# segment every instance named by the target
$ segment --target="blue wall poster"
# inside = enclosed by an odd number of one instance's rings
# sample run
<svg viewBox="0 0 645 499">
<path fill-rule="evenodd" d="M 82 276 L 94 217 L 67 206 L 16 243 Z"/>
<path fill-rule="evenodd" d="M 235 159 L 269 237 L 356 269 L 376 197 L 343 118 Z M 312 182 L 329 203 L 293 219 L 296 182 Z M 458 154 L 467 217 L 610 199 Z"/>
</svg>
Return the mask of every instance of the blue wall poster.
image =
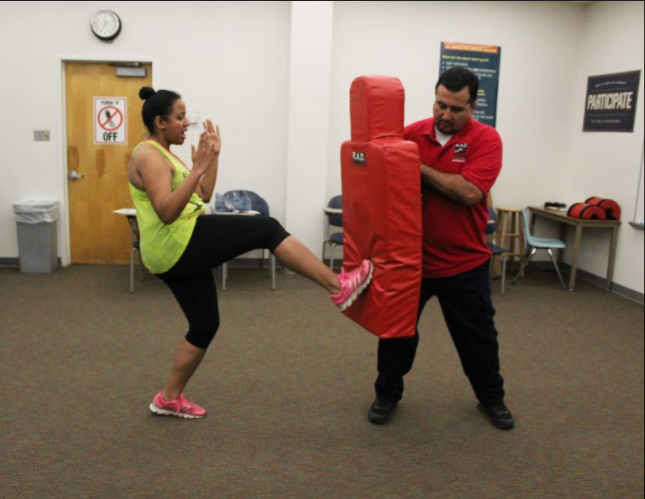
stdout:
<svg viewBox="0 0 645 499">
<path fill-rule="evenodd" d="M 440 73 L 452 67 L 463 67 L 472 71 L 479 77 L 480 81 L 476 108 L 473 116 L 476 120 L 494 127 L 496 123 L 497 101 L 501 52 L 501 47 L 495 46 L 450 42 L 441 42 Z"/>
<path fill-rule="evenodd" d="M 640 76 L 640 70 L 629 72 L 589 77 L 587 87 L 583 131 L 633 132 Z"/>
</svg>

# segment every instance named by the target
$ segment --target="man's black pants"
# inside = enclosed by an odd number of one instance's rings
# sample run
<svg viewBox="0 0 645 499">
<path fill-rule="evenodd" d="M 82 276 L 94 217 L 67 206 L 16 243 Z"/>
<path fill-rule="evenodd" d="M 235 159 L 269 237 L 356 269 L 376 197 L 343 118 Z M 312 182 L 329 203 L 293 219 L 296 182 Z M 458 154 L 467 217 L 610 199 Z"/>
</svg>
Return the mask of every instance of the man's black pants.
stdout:
<svg viewBox="0 0 645 499">
<path fill-rule="evenodd" d="M 470 382 L 479 401 L 501 400 L 504 398 L 503 379 L 500 374 L 499 350 L 494 320 L 495 310 L 492 304 L 489 273 L 489 261 L 474 269 L 449 278 L 423 279 L 420 293 L 419 318 L 425 305 L 433 296 L 437 296 L 447 325 L 460 358 L 464 371 Z M 378 375 L 375 385 L 377 395 L 381 400 L 398 401 L 402 398 L 404 387 L 403 376 L 409 372 L 413 364 L 419 340 L 418 328 L 414 337 L 406 339 L 383 339 L 379 341 L 378 356 Z"/>
</svg>

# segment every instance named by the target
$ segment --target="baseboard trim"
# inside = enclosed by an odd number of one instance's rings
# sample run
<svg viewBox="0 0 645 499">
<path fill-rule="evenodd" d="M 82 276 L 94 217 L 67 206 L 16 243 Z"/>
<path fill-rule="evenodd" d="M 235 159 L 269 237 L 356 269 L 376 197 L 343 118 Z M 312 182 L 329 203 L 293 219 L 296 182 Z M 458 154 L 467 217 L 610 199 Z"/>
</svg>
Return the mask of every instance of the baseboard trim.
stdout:
<svg viewBox="0 0 645 499">
<path fill-rule="evenodd" d="M 623 286 L 613 283 L 611 288 L 611 292 L 617 295 L 635 302 L 641 305 L 645 305 L 645 295 L 643 294 Z M 577 279 L 592 284 L 605 290 L 606 279 L 586 271 L 579 269 L 577 271 Z M 543 270 L 553 270 L 553 265 L 549 262 L 532 262 L 530 266 Z M 571 269 L 571 266 L 567 264 L 562 264 L 561 269 L 564 272 L 569 273 Z M 565 275 L 565 282 L 567 281 L 567 277 Z"/>
<path fill-rule="evenodd" d="M 20 266 L 20 262 L 19 258 L 0 258 L 0 268 L 19 268 Z M 57 259 L 57 267 L 61 267 L 62 266 L 62 262 L 60 257 L 58 258 Z"/>
</svg>

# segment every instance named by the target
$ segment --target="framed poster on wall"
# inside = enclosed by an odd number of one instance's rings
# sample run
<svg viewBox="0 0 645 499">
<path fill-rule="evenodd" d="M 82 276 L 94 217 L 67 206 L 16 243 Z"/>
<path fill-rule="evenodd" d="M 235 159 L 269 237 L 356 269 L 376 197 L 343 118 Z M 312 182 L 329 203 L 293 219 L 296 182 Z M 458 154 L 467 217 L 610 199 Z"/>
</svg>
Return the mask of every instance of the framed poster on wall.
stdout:
<svg viewBox="0 0 645 499">
<path fill-rule="evenodd" d="M 640 70 L 629 72 L 588 77 L 583 131 L 590 132 L 633 132 L 640 76 Z"/>
<path fill-rule="evenodd" d="M 499 81 L 499 73 L 501 53 L 501 47 L 453 42 L 442 42 L 441 46 L 440 67 L 440 73 L 453 67 L 463 67 L 472 71 L 478 76 L 480 81 L 476 108 L 472 117 L 476 120 L 494 127 L 496 123 L 497 100 Z"/>
</svg>

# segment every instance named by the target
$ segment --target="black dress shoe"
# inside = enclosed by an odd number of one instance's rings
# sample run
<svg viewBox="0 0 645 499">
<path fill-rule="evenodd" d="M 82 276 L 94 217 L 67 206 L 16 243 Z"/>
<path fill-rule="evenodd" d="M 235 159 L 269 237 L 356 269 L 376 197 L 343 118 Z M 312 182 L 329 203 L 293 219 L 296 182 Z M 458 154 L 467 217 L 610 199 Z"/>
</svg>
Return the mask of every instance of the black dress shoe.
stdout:
<svg viewBox="0 0 645 499">
<path fill-rule="evenodd" d="M 480 402 L 478 407 L 488 418 L 492 425 L 500 429 L 508 430 L 514 428 L 514 419 L 512 414 L 503 401 L 489 401 L 487 402 Z"/>
<path fill-rule="evenodd" d="M 371 423 L 381 425 L 387 423 L 396 409 L 398 402 L 394 401 L 382 400 L 377 398 L 374 402 L 370 408 L 368 415 L 368 419 Z"/>
</svg>

